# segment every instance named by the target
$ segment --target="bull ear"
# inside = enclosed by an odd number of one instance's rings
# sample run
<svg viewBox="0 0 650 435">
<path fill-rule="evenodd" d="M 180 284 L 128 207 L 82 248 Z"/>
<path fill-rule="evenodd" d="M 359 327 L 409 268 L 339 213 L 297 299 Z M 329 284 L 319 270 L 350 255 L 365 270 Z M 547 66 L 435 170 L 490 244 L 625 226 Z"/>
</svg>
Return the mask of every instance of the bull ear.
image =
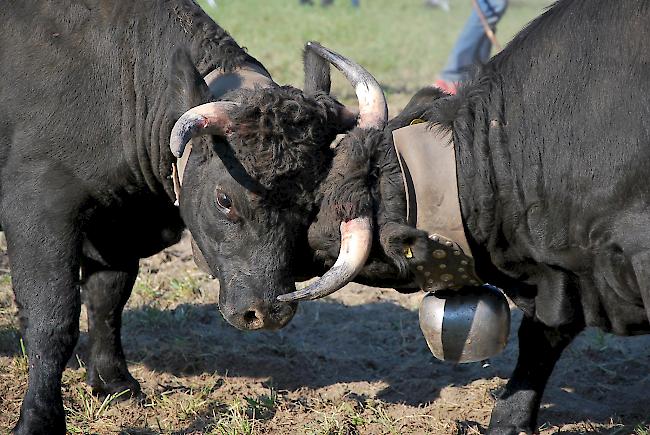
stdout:
<svg viewBox="0 0 650 435">
<path fill-rule="evenodd" d="M 198 106 L 210 100 L 211 98 L 208 86 L 192 62 L 186 50 L 179 48 L 173 53 L 170 64 L 170 68 L 169 85 L 168 90 L 173 112 L 176 119 L 191 108 Z"/>
<path fill-rule="evenodd" d="M 304 92 L 310 96 L 319 91 L 329 94 L 331 89 L 330 66 L 329 62 L 322 58 L 309 48 L 309 43 L 303 51 L 304 77 Z"/>
<path fill-rule="evenodd" d="M 330 63 L 311 49 L 311 42 L 305 46 L 303 53 L 304 75 L 304 93 L 308 95 L 313 95 L 319 92 L 330 94 L 331 88 L 331 84 Z M 350 130 L 356 125 L 358 114 L 341 104 L 338 107 L 339 118 L 338 122 L 339 126 L 338 132 L 344 133 Z"/>
</svg>

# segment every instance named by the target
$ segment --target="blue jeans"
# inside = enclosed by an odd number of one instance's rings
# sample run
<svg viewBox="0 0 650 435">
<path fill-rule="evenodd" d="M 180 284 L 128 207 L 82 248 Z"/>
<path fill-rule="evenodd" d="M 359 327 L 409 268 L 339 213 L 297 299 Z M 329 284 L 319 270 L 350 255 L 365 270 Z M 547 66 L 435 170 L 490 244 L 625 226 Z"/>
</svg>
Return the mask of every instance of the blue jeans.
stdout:
<svg viewBox="0 0 650 435">
<path fill-rule="evenodd" d="M 446 64 L 440 76 L 441 79 L 450 82 L 461 82 L 467 78 L 472 66 L 478 63 L 485 63 L 490 57 L 492 45 L 485 33 L 482 25 L 476 10 L 472 7 L 472 12 L 460 34 L 449 56 Z M 497 23 L 501 18 L 505 12 L 508 4 L 508 0 L 477 0 L 478 4 L 493 31 Z"/>
</svg>

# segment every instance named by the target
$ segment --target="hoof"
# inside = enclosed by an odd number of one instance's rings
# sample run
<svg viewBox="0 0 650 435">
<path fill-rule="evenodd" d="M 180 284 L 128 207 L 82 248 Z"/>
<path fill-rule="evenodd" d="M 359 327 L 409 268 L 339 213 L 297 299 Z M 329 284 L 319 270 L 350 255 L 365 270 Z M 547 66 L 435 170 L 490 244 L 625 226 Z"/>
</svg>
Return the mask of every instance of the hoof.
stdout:
<svg viewBox="0 0 650 435">
<path fill-rule="evenodd" d="M 19 421 L 13 429 L 11 434 L 18 435 L 65 435 L 66 433 L 65 419 L 63 414 L 55 413 L 58 415 L 48 415 L 46 419 L 43 415 L 39 415 L 31 410 L 23 408 Z"/>
<path fill-rule="evenodd" d="M 129 373 L 128 378 L 106 382 L 106 381 L 100 379 L 88 382 L 92 389 L 93 394 L 103 399 L 110 395 L 117 396 L 113 400 L 113 402 L 119 402 L 134 398 L 140 398 L 142 394 L 140 384 Z"/>
</svg>

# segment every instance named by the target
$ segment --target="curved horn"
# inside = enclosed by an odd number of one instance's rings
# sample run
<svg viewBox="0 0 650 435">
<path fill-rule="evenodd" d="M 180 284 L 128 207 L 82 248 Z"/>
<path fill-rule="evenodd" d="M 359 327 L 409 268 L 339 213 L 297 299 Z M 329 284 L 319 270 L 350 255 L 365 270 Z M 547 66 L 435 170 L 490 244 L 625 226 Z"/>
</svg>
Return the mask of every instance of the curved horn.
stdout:
<svg viewBox="0 0 650 435">
<path fill-rule="evenodd" d="M 362 269 L 368 257 L 372 244 L 372 229 L 369 217 L 360 217 L 347 222 L 342 222 L 340 226 L 341 240 L 339 255 L 335 263 L 320 279 L 303 289 L 291 293 L 278 296 L 277 299 L 285 302 L 290 301 L 311 300 L 321 298 L 337 291 L 351 281 Z"/>
<path fill-rule="evenodd" d="M 236 103 L 222 101 L 224 102 L 217 102 L 207 103 L 193 108 L 184 113 L 175 124 L 171 132 L 170 141 L 170 148 L 175 157 L 180 158 L 183 154 L 186 145 L 193 137 L 211 134 L 226 136 L 232 132 L 232 127 L 228 112 L 236 106 Z"/>
<path fill-rule="evenodd" d="M 358 126 L 364 128 L 383 128 L 388 118 L 386 99 L 380 85 L 372 75 L 361 66 L 315 42 L 308 42 L 306 46 L 306 50 L 312 50 L 317 54 L 332 64 L 342 72 L 355 89 L 356 94 L 359 102 L 359 113 Z"/>
</svg>

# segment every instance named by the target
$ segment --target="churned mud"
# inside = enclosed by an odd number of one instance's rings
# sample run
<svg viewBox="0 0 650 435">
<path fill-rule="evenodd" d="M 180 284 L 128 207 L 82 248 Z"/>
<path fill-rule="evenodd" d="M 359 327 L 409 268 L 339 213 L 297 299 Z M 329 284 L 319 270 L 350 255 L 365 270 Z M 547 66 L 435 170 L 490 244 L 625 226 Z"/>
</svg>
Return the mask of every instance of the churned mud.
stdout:
<svg viewBox="0 0 650 435">
<path fill-rule="evenodd" d="M 452 365 L 435 360 L 427 348 L 417 322 L 417 308 L 422 295 L 401 295 L 394 291 L 352 285 L 325 300 L 302 304 L 292 323 L 278 332 L 241 332 L 228 325 L 217 311 L 218 286 L 194 267 L 186 239 L 181 244 L 142 262 L 142 270 L 124 317 L 123 342 L 133 375 L 142 382 L 145 398 L 102 402 L 91 396 L 83 380 L 85 372 L 86 323 L 82 313 L 82 336 L 64 377 L 64 397 L 70 433 L 187 434 L 213 433 L 318 434 L 477 434 L 485 431 L 493 402 L 516 363 L 516 332 L 512 333 L 507 350 L 484 366 L 480 364 Z M 563 355 L 546 391 L 540 416 L 540 434 L 647 434 L 650 351 L 650 337 L 618 338 L 591 330 L 581 336 Z M 21 349 L 6 257 L 0 265 L 0 432 L 5 434 L 16 421 L 26 382 L 26 364 Z M 514 311 L 513 331 L 517 328 L 522 315 Z"/>
</svg>

